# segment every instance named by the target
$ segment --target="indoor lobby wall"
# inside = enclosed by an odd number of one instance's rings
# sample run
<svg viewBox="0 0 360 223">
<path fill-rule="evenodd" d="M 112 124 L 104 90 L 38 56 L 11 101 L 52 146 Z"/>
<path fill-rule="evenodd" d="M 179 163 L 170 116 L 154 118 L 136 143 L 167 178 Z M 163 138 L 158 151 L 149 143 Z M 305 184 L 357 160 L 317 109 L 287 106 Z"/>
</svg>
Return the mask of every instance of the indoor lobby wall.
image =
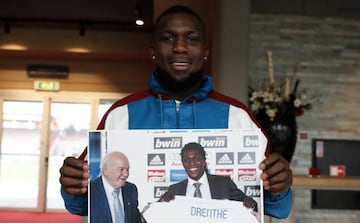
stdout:
<svg viewBox="0 0 360 223">
<path fill-rule="evenodd" d="M 32 89 L 34 80 L 55 81 L 60 82 L 60 90 L 77 91 L 125 92 L 127 93 L 141 90 L 147 87 L 148 80 L 153 67 L 149 52 L 149 48 L 152 34 L 146 33 L 137 34 L 124 32 L 106 32 L 88 31 L 85 36 L 80 36 L 77 30 L 60 30 L 17 28 L 13 28 L 10 34 L 0 34 L 0 89 Z M 27 65 L 31 64 L 42 65 L 63 65 L 69 68 L 69 76 L 65 79 L 31 78 L 27 77 Z"/>
<path fill-rule="evenodd" d="M 323 17 L 272 15 L 260 15 L 252 14 L 250 25 L 250 34 L 249 83 L 255 86 L 265 82 L 268 74 L 266 58 L 266 52 L 271 49 L 275 76 L 279 78 L 285 75 L 291 75 L 295 65 L 299 63 L 298 75 L 300 82 L 298 91 L 304 90 L 312 105 L 312 109 L 305 111 L 304 115 L 297 117 L 298 127 L 298 139 L 295 154 L 291 164 L 294 174 L 307 175 L 308 169 L 311 165 L 311 139 L 316 138 L 341 139 L 360 139 L 360 96 L 359 92 L 360 80 L 360 19 L 351 19 Z M 296 189 L 295 218 L 295 223 L 327 223 L 332 222 L 345 223 L 356 223 L 360 221 L 360 211 L 348 210 L 332 210 L 328 209 L 322 210 L 311 209 L 311 198 L 309 189 Z M 354 158 L 360 161 L 359 156 Z"/>
</svg>

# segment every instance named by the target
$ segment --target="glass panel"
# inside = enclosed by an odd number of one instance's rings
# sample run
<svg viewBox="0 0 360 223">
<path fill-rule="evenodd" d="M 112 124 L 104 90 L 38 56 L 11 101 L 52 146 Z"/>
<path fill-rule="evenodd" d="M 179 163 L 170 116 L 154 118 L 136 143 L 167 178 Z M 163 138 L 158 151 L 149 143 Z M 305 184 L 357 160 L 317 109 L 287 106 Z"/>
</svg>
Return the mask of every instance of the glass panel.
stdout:
<svg viewBox="0 0 360 223">
<path fill-rule="evenodd" d="M 42 102 L 5 101 L 3 107 L 3 128 L 1 145 L 0 166 L 0 207 L 13 207 L 36 208 L 37 204 L 39 185 L 39 160 L 41 136 L 41 127 L 43 106 Z"/>
<path fill-rule="evenodd" d="M 57 103 L 55 102 L 51 104 L 51 127 L 49 150 L 49 165 L 48 174 L 47 197 L 47 208 L 52 208 L 56 209 L 64 207 L 63 201 L 60 194 L 59 173 L 59 168 L 62 166 L 64 158 L 68 156 L 79 156 L 87 144 L 88 136 L 88 130 L 90 127 L 90 118 L 91 108 L 90 104 L 70 103 Z"/>
<path fill-rule="evenodd" d="M 116 100 L 117 99 L 100 99 L 100 101 L 98 111 L 98 117 L 99 123 L 101 119 L 105 113 Z"/>
</svg>

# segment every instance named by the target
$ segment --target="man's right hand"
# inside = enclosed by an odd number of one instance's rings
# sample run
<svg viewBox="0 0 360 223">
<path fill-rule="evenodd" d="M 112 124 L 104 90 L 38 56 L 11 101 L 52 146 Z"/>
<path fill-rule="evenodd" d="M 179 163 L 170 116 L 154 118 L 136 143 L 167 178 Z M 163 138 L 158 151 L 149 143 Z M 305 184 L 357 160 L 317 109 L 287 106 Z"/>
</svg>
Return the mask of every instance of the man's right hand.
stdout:
<svg viewBox="0 0 360 223">
<path fill-rule="evenodd" d="M 64 161 L 63 165 L 60 169 L 60 178 L 59 180 L 64 191 L 68 194 L 74 195 L 78 195 L 82 194 L 86 192 L 88 187 L 88 181 L 90 176 L 89 173 L 89 166 L 86 161 L 72 157 L 67 157 Z"/>
<path fill-rule="evenodd" d="M 173 195 L 170 191 L 165 192 L 163 195 L 162 195 L 158 201 L 161 202 L 168 202 L 174 199 L 175 199 L 174 193 Z"/>
</svg>

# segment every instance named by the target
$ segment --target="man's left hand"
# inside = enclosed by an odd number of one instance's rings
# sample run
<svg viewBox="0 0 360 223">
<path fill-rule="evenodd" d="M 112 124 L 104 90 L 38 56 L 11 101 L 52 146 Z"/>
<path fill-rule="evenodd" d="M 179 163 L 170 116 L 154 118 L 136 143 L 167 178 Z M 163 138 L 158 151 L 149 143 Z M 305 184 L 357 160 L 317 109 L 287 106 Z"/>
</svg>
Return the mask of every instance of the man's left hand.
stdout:
<svg viewBox="0 0 360 223">
<path fill-rule="evenodd" d="M 278 153 L 272 153 L 264 160 L 260 163 L 259 168 L 264 171 L 261 175 L 263 182 L 264 189 L 268 190 L 273 193 L 279 193 L 283 192 L 289 188 L 292 184 L 293 179 L 292 178 L 292 170 L 290 169 L 289 162 L 285 159 Z"/>
</svg>

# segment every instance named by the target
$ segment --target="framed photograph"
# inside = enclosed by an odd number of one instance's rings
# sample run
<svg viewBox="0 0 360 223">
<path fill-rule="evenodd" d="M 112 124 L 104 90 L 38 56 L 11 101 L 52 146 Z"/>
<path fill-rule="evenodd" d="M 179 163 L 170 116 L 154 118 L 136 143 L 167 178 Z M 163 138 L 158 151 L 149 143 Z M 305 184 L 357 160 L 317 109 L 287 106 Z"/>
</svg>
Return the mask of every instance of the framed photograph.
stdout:
<svg viewBox="0 0 360 223">
<path fill-rule="evenodd" d="M 125 154 L 129 160 L 130 170 L 128 181 L 136 185 L 138 190 L 139 210 L 147 209 L 143 214 L 148 223 L 183 222 L 185 218 L 187 223 L 211 222 L 228 223 L 242 222 L 247 223 L 257 222 L 264 223 L 262 182 L 260 178 L 261 170 L 257 167 L 263 159 L 267 142 L 260 129 L 253 130 L 235 129 L 204 129 L 200 130 L 112 130 L 90 131 L 88 148 L 89 154 L 88 160 L 90 167 L 91 181 L 101 176 L 101 160 L 108 152 L 119 151 Z M 159 198 L 166 192 L 169 186 L 188 178 L 187 174 L 182 164 L 180 152 L 183 146 L 191 142 L 199 143 L 205 150 L 208 173 L 214 175 L 228 176 L 245 195 L 254 199 L 257 203 L 257 210 L 245 208 L 241 202 L 237 201 L 206 199 L 195 199 L 191 197 L 177 196 L 171 202 L 158 202 Z M 92 210 L 89 204 L 89 212 L 99 210 Z M 163 213 L 166 209 L 166 215 L 158 213 Z"/>
</svg>

